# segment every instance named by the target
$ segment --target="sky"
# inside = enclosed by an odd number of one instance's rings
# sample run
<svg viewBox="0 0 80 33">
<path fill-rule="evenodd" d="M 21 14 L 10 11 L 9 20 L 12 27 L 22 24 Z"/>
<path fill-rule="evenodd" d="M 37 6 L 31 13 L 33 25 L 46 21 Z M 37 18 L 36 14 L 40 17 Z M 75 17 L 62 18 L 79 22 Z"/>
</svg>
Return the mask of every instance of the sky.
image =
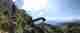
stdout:
<svg viewBox="0 0 80 33">
<path fill-rule="evenodd" d="M 13 0 L 14 3 L 15 1 L 15 3 L 19 9 L 22 9 L 23 4 L 24 6 L 24 1 L 22 0 Z"/>
<path fill-rule="evenodd" d="M 80 0 L 48 0 L 48 19 L 51 20 L 67 20 L 72 19 L 79 18 L 80 14 L 79 16 L 80 12 Z"/>
<path fill-rule="evenodd" d="M 55 23 L 53 24 L 60 23 L 66 23 L 63 21 L 73 21 L 77 19 L 79 19 L 80 21 L 80 0 L 48 0 L 48 21 L 52 21 L 47 23 L 51 24 Z M 52 22 L 55 20 L 57 22 Z"/>
<path fill-rule="evenodd" d="M 37 17 L 41 17 L 41 16 L 46 17 L 47 20 L 56 20 L 56 21 L 68 21 L 73 19 L 80 19 L 80 15 L 79 14 L 80 14 L 80 0 L 24 0 L 23 2 L 22 0 L 18 0 L 16 1 L 16 4 L 18 4 L 21 8 L 25 9 L 29 15 L 30 14 L 33 17 L 33 19 Z M 53 23 L 53 22 L 49 22 L 49 23 Z M 22 6 L 22 7 L 21 7 Z"/>
</svg>

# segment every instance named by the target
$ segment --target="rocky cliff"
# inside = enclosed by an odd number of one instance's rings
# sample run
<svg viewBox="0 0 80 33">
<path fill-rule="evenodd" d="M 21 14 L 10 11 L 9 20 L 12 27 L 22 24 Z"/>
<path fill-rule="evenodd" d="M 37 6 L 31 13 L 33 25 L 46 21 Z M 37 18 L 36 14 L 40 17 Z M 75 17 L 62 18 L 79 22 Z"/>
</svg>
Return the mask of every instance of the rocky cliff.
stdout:
<svg viewBox="0 0 80 33">
<path fill-rule="evenodd" d="M 13 3 L 12 0 L 0 0 L 0 32 L 9 32 L 9 26 L 10 28 L 9 20 L 10 22 L 9 17 L 9 16 L 12 10 L 11 6 L 12 6 Z M 26 23 L 27 24 L 31 22 L 32 21 L 32 17 L 28 15 L 26 15 L 28 14 L 24 12 L 26 11 L 22 9 L 18 9 L 17 6 L 15 11 L 16 11 L 15 15 L 16 13 L 16 27 L 15 25 L 16 29 L 16 32 L 18 33 L 22 33 L 24 30 L 24 24 Z M 12 24 L 12 26 L 13 26 L 13 25 Z"/>
</svg>

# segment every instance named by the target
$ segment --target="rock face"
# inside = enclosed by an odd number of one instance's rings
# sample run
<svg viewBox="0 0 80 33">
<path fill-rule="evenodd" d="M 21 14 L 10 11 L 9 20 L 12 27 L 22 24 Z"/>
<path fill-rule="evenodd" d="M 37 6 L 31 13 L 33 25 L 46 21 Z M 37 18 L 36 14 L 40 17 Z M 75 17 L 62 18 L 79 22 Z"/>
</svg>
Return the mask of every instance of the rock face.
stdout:
<svg viewBox="0 0 80 33">
<path fill-rule="evenodd" d="M 12 19 L 14 19 L 16 17 L 16 19 L 13 21 L 9 19 L 11 15 L 11 13 L 13 10 L 12 10 L 12 5 L 13 5 L 13 3 L 12 0 L 0 0 L 0 32 L 4 32 L 4 33 L 8 32 L 8 33 L 10 33 L 10 28 L 12 28 L 13 27 L 13 24 L 16 29 L 15 29 L 16 31 L 15 32 L 17 32 L 17 33 L 22 33 L 24 31 L 24 25 L 25 23 L 28 24 L 27 22 L 29 22 L 30 23 L 32 21 L 32 18 L 29 15 L 25 14 L 25 11 L 24 10 L 22 10 L 15 7 L 16 9 L 15 10 L 16 11 L 14 16 L 12 16 Z M 24 20 L 25 18 L 26 20 Z M 12 22 L 10 23 L 10 22 Z M 26 22 L 24 23 L 24 22 Z M 11 24 L 11 23 L 13 23 Z M 15 22 L 15 23 L 14 23 Z M 12 30 L 11 31 L 12 31 Z"/>
<path fill-rule="evenodd" d="M 10 0 L 0 0 L 0 31 L 4 32 L 8 32 L 9 30 L 9 24 L 8 26 L 9 16 L 8 17 L 9 13 L 8 11 L 12 11 L 10 9 L 10 7 L 7 7 L 12 5 L 9 5 L 9 2 L 12 0 L 8 1 Z"/>
</svg>

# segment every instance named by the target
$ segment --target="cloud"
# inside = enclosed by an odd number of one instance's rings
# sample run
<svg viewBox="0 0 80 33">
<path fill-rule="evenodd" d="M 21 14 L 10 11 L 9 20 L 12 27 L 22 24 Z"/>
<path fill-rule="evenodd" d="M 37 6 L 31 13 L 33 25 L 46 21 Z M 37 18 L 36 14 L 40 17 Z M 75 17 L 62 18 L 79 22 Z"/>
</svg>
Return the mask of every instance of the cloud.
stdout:
<svg viewBox="0 0 80 33">
<path fill-rule="evenodd" d="M 47 0 L 24 0 L 23 10 L 24 8 L 27 12 L 29 14 L 34 18 L 44 16 L 46 15 L 47 9 L 48 8 L 47 5 Z"/>
</svg>

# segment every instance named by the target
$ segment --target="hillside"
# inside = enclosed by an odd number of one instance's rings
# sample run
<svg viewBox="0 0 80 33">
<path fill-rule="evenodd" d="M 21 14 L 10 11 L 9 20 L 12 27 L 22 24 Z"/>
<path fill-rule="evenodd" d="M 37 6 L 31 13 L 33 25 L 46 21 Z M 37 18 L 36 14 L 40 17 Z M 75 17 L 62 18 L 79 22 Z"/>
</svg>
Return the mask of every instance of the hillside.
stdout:
<svg viewBox="0 0 80 33">
<path fill-rule="evenodd" d="M 10 2 L 8 2 L 8 0 L 0 0 L 0 32 L 5 32 L 6 33 L 6 32 L 9 32 L 9 28 L 11 24 L 9 24 L 9 21 L 11 21 L 9 20 L 10 17 L 9 17 L 12 8 L 9 8 L 11 6 L 12 3 L 11 0 L 9 0 Z M 28 15 L 27 15 L 27 13 L 25 13 L 25 10 L 22 9 L 19 9 L 16 7 L 16 13 L 15 13 L 16 14 L 16 21 L 15 22 L 16 22 L 16 26 L 15 26 L 16 27 L 16 31 L 17 33 L 22 33 L 25 30 L 23 28 L 24 28 L 24 24 L 26 23 L 27 24 L 31 23 L 32 20 L 32 17 Z M 9 5 L 10 4 L 10 5 Z M 8 6 L 9 6 L 9 7 Z M 13 25 L 12 26 L 13 26 Z"/>
</svg>

